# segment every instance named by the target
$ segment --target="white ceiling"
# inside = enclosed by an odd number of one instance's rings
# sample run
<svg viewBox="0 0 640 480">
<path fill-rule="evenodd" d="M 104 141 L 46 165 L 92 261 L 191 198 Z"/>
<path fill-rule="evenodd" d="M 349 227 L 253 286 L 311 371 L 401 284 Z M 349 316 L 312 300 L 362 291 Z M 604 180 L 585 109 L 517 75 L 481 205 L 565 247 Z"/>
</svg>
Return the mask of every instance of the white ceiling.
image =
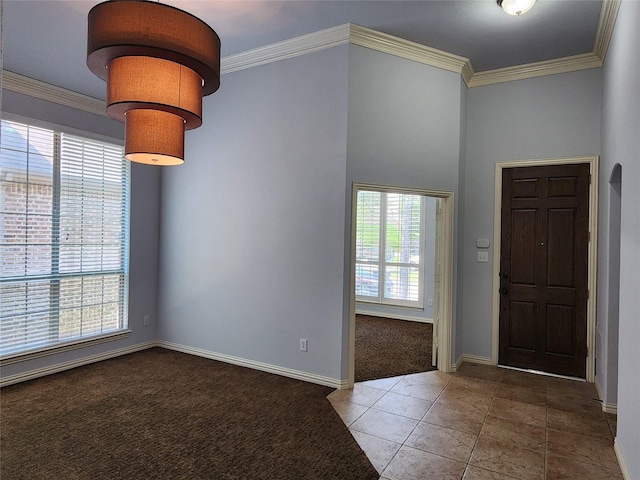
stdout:
<svg viewBox="0 0 640 480">
<path fill-rule="evenodd" d="M 498 7 L 495 0 L 425 0 L 415 1 L 393 0 L 366 1 L 328 0 L 298 1 L 264 0 L 168 0 L 163 2 L 187 11 L 207 22 L 221 36 L 223 57 L 349 22 L 469 58 L 476 72 L 592 52 L 603 0 L 538 0 L 532 10 L 520 17 L 509 16 Z M 98 98 L 104 98 L 105 83 L 93 76 L 86 66 L 86 45 L 87 13 L 98 1 L 74 0 L 0 0 L 2 7 L 3 38 L 2 47 L 4 69 Z"/>
</svg>

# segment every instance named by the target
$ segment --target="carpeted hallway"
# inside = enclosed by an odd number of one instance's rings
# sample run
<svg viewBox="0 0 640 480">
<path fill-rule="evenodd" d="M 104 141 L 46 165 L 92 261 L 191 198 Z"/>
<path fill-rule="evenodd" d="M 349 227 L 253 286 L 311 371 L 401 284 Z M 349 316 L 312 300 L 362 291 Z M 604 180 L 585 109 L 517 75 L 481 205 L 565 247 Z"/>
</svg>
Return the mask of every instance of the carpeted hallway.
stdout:
<svg viewBox="0 0 640 480">
<path fill-rule="evenodd" d="M 356 318 L 355 361 L 355 381 L 359 382 L 369 380 L 403 375 L 433 370 L 432 363 L 432 324 L 392 319 L 358 314 Z"/>
</svg>

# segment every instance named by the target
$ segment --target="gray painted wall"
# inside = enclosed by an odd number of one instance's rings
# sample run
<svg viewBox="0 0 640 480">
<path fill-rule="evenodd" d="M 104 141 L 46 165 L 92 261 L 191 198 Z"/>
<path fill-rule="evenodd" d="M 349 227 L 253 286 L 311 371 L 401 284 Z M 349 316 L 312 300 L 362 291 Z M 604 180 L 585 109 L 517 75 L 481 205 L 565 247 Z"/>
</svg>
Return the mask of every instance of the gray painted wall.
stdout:
<svg viewBox="0 0 640 480">
<path fill-rule="evenodd" d="M 604 68 L 476 88 L 467 91 L 458 75 L 354 46 L 345 46 L 227 75 L 219 92 L 205 99 L 205 125 L 187 136 L 187 164 L 175 170 L 133 165 L 131 241 L 130 326 L 134 333 L 128 339 L 7 366 L 1 375 L 10 375 L 151 340 L 160 339 L 335 378 L 347 378 L 349 264 L 351 183 L 362 182 L 456 191 L 457 233 L 457 311 L 453 359 L 463 353 L 487 357 L 491 356 L 491 264 L 475 263 L 475 238 L 493 236 L 494 165 L 496 161 L 599 154 L 602 131 L 598 299 L 598 383 L 608 402 L 616 402 L 614 325 L 609 324 L 608 286 L 609 241 L 609 177 L 616 162 L 622 165 L 621 265 L 618 412 L 618 443 L 632 478 L 640 478 L 640 431 L 639 324 L 640 244 L 640 170 L 638 125 L 640 60 L 636 52 L 639 39 L 640 2 L 623 1 Z M 4 90 L 2 110 L 114 137 L 122 136 L 122 124 Z M 297 348 L 299 338 L 309 338 L 309 352 L 303 355 Z M 145 313 L 152 317 L 151 327 L 141 326 Z M 160 273 L 157 262 L 160 237 L 162 250 Z M 157 219 L 162 201 L 162 225 Z M 157 312 L 158 290 L 162 296 Z"/>
<path fill-rule="evenodd" d="M 204 126 L 187 134 L 185 165 L 162 171 L 163 204 L 162 208 L 159 339 L 212 352 L 336 379 L 341 379 L 341 349 L 344 315 L 344 211 L 347 132 L 347 77 L 348 49 L 346 45 L 225 75 L 220 90 L 204 100 Z M 308 338 L 308 352 L 299 352 L 299 338 Z"/>
<path fill-rule="evenodd" d="M 456 287 L 457 296 L 456 303 L 457 321 L 455 327 L 452 331 L 452 360 L 457 361 L 463 353 L 464 325 L 462 318 L 464 318 L 464 282 L 463 267 L 465 264 L 465 234 L 464 229 L 466 214 L 464 206 L 466 203 L 466 196 L 465 187 L 466 181 L 467 147 L 466 142 L 468 118 L 468 89 L 462 81 L 460 84 L 460 94 L 461 98 L 460 107 L 460 141 L 458 191 L 458 195 L 456 200 L 458 214 L 457 223 L 458 227 L 457 232 L 457 247 L 456 267 L 455 271 L 458 272 Z"/>
<path fill-rule="evenodd" d="M 489 358 L 492 352 L 492 246 L 489 250 L 490 263 L 476 263 L 476 238 L 489 238 L 493 243 L 494 187 L 495 162 L 504 161 L 598 155 L 600 148 L 601 69 L 592 69 L 583 71 L 474 88 L 468 90 L 464 220 L 464 265 L 462 269 L 464 295 L 463 302 L 464 353 Z"/>
<path fill-rule="evenodd" d="M 640 74 L 640 56 L 637 49 L 640 44 L 640 1 L 622 1 L 604 67 L 603 109 L 602 114 L 603 129 L 602 134 L 603 142 L 601 170 L 603 177 L 600 191 L 606 191 L 610 173 L 616 163 L 622 165 L 622 197 L 620 249 L 620 283 L 618 371 L 618 393 L 617 397 L 618 425 L 616 443 L 622 453 L 630 479 L 640 479 L 640 411 L 640 374 L 638 370 L 640 363 L 640 323 L 639 319 L 640 305 L 639 285 L 640 280 L 640 90 L 637 85 Z M 599 278 L 601 288 L 598 299 L 605 303 L 608 297 L 606 276 L 607 272 L 605 268 Z M 607 238 L 607 208 L 602 208 L 599 239 Z"/>
<path fill-rule="evenodd" d="M 349 108 L 347 181 L 354 182 L 457 191 L 458 181 L 460 114 L 460 75 L 351 44 L 349 58 Z"/>
<path fill-rule="evenodd" d="M 97 115 L 40 99 L 8 90 L 2 90 L 2 112 L 10 113 L 41 121 L 99 134 L 123 141 L 124 137 L 124 125 L 107 117 Z"/>
<path fill-rule="evenodd" d="M 599 184 L 599 212 L 598 245 L 599 250 L 598 267 L 598 289 L 596 337 L 596 382 L 604 401 L 610 404 L 616 404 L 618 385 L 618 337 L 620 290 L 621 196 L 621 179 L 622 169 L 619 163 L 612 164 L 611 157 L 603 155 L 601 159 L 600 171 L 602 175 Z M 605 148 L 604 123 L 603 125 L 603 153 Z M 607 109 L 605 104 L 603 110 Z"/>
<path fill-rule="evenodd" d="M 460 75 L 351 44 L 349 48 L 349 94 L 347 168 L 347 185 L 350 189 L 353 182 L 451 191 L 458 192 L 461 118 L 461 82 Z M 345 256 L 347 266 L 350 260 L 350 246 L 351 218 L 348 214 L 346 223 Z M 346 197 L 346 212 L 351 212 L 351 194 Z M 345 285 L 345 297 L 349 287 Z M 344 379 L 348 373 L 343 370 Z"/>
<path fill-rule="evenodd" d="M 44 367 L 75 360 L 150 341 L 156 339 L 157 313 L 160 183 L 160 169 L 142 165 L 132 164 L 130 247 L 129 328 L 133 331 L 128 338 L 8 365 L 1 369 L 2 376 L 18 374 Z M 5 90 L 2 99 L 2 111 L 65 127 L 69 127 L 91 133 L 108 136 L 121 141 L 124 131 L 124 125 L 108 118 L 91 114 Z M 150 326 L 143 326 L 144 315 L 150 315 Z"/>
</svg>

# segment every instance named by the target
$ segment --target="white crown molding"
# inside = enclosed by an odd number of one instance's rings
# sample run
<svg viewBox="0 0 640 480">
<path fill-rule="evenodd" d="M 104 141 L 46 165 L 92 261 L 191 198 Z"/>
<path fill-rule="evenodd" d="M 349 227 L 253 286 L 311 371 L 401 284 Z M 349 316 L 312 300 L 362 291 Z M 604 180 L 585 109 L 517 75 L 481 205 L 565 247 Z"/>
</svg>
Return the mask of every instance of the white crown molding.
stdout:
<svg viewBox="0 0 640 480">
<path fill-rule="evenodd" d="M 450 53 L 377 31 L 354 24 L 350 24 L 350 30 L 349 40 L 351 44 L 357 45 L 399 57 L 457 73 L 461 74 L 464 68 L 469 68 L 469 59 Z"/>
<path fill-rule="evenodd" d="M 603 2 L 594 44 L 594 52 L 600 59 L 604 63 L 605 58 L 612 35 L 615 23 L 621 3 L 621 0 L 603 0 Z"/>
<path fill-rule="evenodd" d="M 586 53 L 557 59 L 498 69 L 474 73 L 467 85 L 469 88 L 538 77 L 601 67 L 602 63 L 601 59 L 593 53 Z"/>
<path fill-rule="evenodd" d="M 601 67 L 605 58 L 619 9 L 621 0 L 604 0 L 594 45 L 594 52 L 551 60 L 479 72 L 475 72 L 469 59 L 351 23 L 345 24 L 222 58 L 221 63 L 221 73 L 225 74 L 322 50 L 349 43 L 460 74 L 468 88 Z M 104 101 L 21 75 L 10 71 L 2 70 L 2 88 L 101 116 L 107 116 Z"/>
<path fill-rule="evenodd" d="M 102 100 L 75 92 L 12 72 L 3 69 L 2 74 L 2 88 L 8 90 L 15 92 L 73 108 L 90 113 L 107 117 L 105 102 Z"/>
<path fill-rule="evenodd" d="M 470 60 L 465 63 L 465 64 L 462 69 L 461 74 L 462 78 L 468 88 L 472 79 L 475 74 L 473 67 Z"/>
<path fill-rule="evenodd" d="M 225 57 L 221 59 L 221 73 L 225 74 L 330 48 L 340 45 L 349 43 L 450 71 L 460 73 L 466 71 L 468 77 L 473 72 L 468 59 L 463 57 L 429 47 L 354 24 L 349 23 L 262 47 L 238 54 Z"/>
<path fill-rule="evenodd" d="M 349 23 L 294 38 L 226 57 L 221 59 L 221 74 L 229 73 L 306 54 L 315 52 L 348 43 L 350 34 Z"/>
<path fill-rule="evenodd" d="M 603 58 L 594 53 L 589 53 L 545 61 L 480 72 L 475 72 L 469 59 L 351 23 L 342 25 L 227 57 L 222 59 L 222 73 L 224 74 L 306 54 L 348 43 L 460 74 L 465 83 L 469 88 L 537 77 L 601 67 Z M 619 6 L 620 0 L 604 0 L 596 43 L 603 46 L 598 48 L 606 50 L 613 27 Z"/>
</svg>

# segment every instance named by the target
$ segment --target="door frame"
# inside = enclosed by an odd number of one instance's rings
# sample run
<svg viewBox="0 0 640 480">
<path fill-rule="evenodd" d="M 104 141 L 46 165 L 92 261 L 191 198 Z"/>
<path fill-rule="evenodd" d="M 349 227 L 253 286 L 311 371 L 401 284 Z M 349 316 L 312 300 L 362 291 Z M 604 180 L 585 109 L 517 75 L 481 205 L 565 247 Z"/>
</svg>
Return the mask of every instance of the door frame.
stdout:
<svg viewBox="0 0 640 480">
<path fill-rule="evenodd" d="M 355 378 L 355 315 L 356 305 L 355 288 L 356 232 L 357 194 L 359 190 L 370 190 L 384 192 L 395 192 L 433 197 L 442 199 L 442 221 L 435 224 L 441 228 L 441 236 L 436 232 L 436 241 L 441 243 L 436 248 L 442 256 L 441 286 L 438 301 L 440 323 L 438 331 L 438 370 L 444 373 L 452 372 L 451 355 L 453 300 L 454 214 L 454 192 L 438 190 L 360 183 L 354 182 L 352 186 L 351 219 L 349 310 L 349 345 L 348 360 L 349 375 L 347 388 L 353 387 Z"/>
<path fill-rule="evenodd" d="M 574 164 L 583 163 L 589 164 L 590 175 L 589 196 L 589 233 L 587 281 L 588 294 L 587 307 L 587 336 L 586 381 L 593 383 L 595 379 L 595 345 L 597 262 L 597 221 L 599 156 L 587 156 L 585 157 L 574 157 L 503 162 L 496 162 L 495 169 L 494 227 L 493 270 L 492 346 L 492 363 L 497 366 L 499 355 L 499 317 L 500 285 L 499 274 L 500 268 L 501 234 L 502 182 L 503 169 L 510 168 Z"/>
</svg>

